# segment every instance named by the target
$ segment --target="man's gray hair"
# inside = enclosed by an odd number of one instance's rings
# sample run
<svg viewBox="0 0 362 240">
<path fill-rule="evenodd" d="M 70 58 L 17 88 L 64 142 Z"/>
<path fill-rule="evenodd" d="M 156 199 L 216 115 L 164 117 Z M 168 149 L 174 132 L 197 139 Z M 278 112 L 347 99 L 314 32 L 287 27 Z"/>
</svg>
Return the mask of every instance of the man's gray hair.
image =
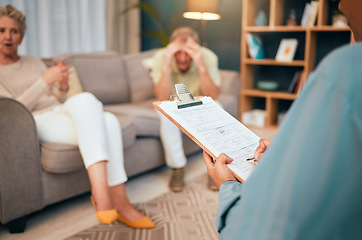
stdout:
<svg viewBox="0 0 362 240">
<path fill-rule="evenodd" d="M 195 42 L 199 43 L 199 37 L 197 32 L 193 29 L 189 27 L 179 27 L 174 30 L 170 38 L 170 42 L 174 41 L 177 38 L 182 38 L 180 39 L 184 42 L 186 42 L 189 37 L 192 37 Z"/>
</svg>

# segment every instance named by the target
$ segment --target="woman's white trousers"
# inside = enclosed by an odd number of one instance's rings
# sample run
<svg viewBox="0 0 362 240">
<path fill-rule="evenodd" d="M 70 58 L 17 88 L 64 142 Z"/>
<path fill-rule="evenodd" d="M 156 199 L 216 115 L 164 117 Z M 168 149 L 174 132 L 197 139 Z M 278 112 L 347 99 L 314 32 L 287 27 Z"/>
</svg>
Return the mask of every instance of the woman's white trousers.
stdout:
<svg viewBox="0 0 362 240">
<path fill-rule="evenodd" d="M 122 138 L 119 122 L 113 114 L 103 111 L 103 105 L 95 96 L 90 93 L 80 93 L 70 98 L 63 104 L 54 108 L 52 111 L 40 114 L 34 116 L 38 131 L 40 141 L 44 141 L 57 143 L 78 145 L 86 168 L 96 163 L 104 160 L 108 161 L 107 170 L 108 182 L 109 186 L 113 186 L 126 182 L 127 178 L 124 168 L 124 162 Z"/>
</svg>

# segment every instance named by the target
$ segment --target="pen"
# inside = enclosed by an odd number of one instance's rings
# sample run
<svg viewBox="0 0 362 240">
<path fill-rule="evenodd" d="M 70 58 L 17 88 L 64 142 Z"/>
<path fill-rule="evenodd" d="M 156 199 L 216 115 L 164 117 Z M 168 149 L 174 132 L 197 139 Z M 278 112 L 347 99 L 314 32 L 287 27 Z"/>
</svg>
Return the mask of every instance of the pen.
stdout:
<svg viewBox="0 0 362 240">
<path fill-rule="evenodd" d="M 246 161 L 256 160 L 255 159 L 255 157 L 250 157 L 252 158 L 247 158 Z"/>
</svg>

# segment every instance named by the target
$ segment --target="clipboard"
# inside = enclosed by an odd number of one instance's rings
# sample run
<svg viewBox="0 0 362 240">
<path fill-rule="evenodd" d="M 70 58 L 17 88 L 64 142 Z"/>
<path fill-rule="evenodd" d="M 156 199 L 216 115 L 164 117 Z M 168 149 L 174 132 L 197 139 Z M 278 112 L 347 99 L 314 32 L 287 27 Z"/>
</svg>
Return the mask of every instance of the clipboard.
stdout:
<svg viewBox="0 0 362 240">
<path fill-rule="evenodd" d="M 228 113 L 209 97 L 197 97 L 193 98 L 191 94 L 187 90 L 186 94 L 190 94 L 192 98 L 187 98 L 186 102 L 179 96 L 180 100 L 176 101 L 158 101 L 153 103 L 154 107 L 171 121 L 183 132 L 189 137 L 215 160 L 222 151 L 235 160 L 227 165 L 237 179 L 241 182 L 245 181 L 249 176 L 255 167 L 254 161 L 247 161 L 247 159 L 253 156 L 256 148 L 259 144 L 260 137 L 256 135 Z M 182 107 L 177 107 L 183 104 L 187 105 Z M 179 94 L 176 85 L 176 92 Z"/>
</svg>

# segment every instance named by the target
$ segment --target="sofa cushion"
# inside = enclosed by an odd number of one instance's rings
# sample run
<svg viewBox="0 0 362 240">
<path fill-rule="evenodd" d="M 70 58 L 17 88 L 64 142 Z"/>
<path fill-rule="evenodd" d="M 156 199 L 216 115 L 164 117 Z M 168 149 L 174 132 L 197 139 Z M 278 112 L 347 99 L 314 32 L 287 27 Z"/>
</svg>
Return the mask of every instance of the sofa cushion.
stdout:
<svg viewBox="0 0 362 240">
<path fill-rule="evenodd" d="M 149 70 L 144 67 L 142 63 L 143 60 L 152 56 L 156 51 L 156 49 L 152 50 L 146 51 L 140 53 L 125 55 L 124 58 L 127 71 L 131 94 L 131 102 L 140 102 L 144 100 L 149 99 L 154 97 L 153 88 L 153 83 L 149 74 Z"/>
<path fill-rule="evenodd" d="M 50 142 L 43 142 L 41 145 L 41 165 L 44 170 L 48 172 L 55 173 L 64 173 L 78 171 L 84 168 L 84 164 L 81 156 L 79 150 L 78 146 L 74 145 L 54 143 Z"/>
<path fill-rule="evenodd" d="M 109 52 L 101 54 L 72 54 L 65 57 L 66 64 L 74 66 L 78 73 L 81 84 L 84 91 L 93 93 L 103 104 L 109 104 L 127 102 L 130 100 L 129 85 L 127 78 L 127 74 L 123 57 L 113 52 Z"/>
<path fill-rule="evenodd" d="M 120 123 L 122 135 L 123 149 L 126 149 L 133 145 L 135 143 L 137 135 L 137 132 L 135 124 L 135 120 L 133 116 L 131 116 L 115 114 L 115 115 L 118 119 Z"/>
<path fill-rule="evenodd" d="M 133 126 L 136 131 L 136 137 L 159 137 L 159 130 L 160 128 L 159 117 L 155 109 L 151 103 L 158 100 L 156 98 L 152 98 L 141 102 L 133 103 L 129 103 L 109 105 L 105 106 L 105 110 L 113 113 L 117 116 L 127 115 L 133 117 Z"/>
<path fill-rule="evenodd" d="M 84 165 L 78 146 L 74 145 L 54 143 L 48 142 L 43 142 L 41 145 L 41 165 L 44 170 L 51 173 L 68 173 L 78 171 L 84 169 Z M 133 117 L 120 115 L 117 115 L 117 117 L 120 122 L 122 134 L 123 148 L 124 149 L 128 148 L 134 144 L 136 140 L 136 130 L 134 126 L 134 121 Z"/>
</svg>

